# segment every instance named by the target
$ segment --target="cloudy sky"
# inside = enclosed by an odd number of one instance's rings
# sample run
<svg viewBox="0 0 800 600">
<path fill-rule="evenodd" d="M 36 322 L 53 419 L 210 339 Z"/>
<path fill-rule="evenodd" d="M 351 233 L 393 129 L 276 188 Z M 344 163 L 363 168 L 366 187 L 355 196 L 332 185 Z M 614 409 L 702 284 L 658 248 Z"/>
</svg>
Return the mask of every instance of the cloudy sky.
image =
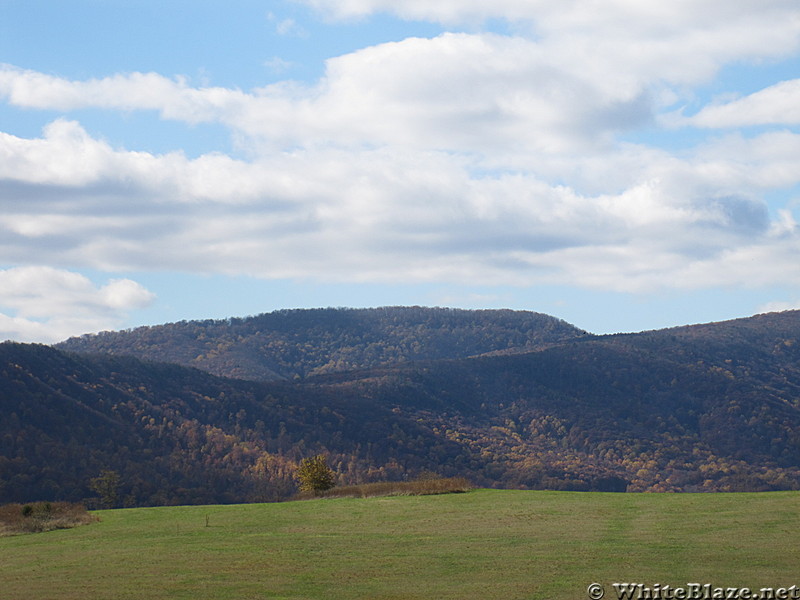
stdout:
<svg viewBox="0 0 800 600">
<path fill-rule="evenodd" d="M 552 314 L 595 333 L 632 331 L 719 320 L 800 306 L 800 4 L 795 0 L 356 0 L 169 0 L 0 0 L 0 339 L 51 342 L 87 332 L 190 319 L 241 316 L 294 307 L 411 305 L 527 309 Z"/>
</svg>

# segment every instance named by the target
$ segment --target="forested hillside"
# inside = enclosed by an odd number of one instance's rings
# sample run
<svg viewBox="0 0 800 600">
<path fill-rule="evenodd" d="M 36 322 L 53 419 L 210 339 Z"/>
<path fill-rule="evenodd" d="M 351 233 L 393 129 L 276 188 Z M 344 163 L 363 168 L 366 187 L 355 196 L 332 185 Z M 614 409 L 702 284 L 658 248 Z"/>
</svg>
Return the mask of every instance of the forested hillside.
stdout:
<svg viewBox="0 0 800 600">
<path fill-rule="evenodd" d="M 586 333 L 552 316 L 526 311 L 492 310 L 473 311 L 439 308 L 409 307 L 386 307 L 371 309 L 332 309 L 284 310 L 247 318 L 183 322 L 73 338 L 56 346 L 61 349 L 77 352 L 135 356 L 142 359 L 176 363 L 202 369 L 217 375 L 259 381 L 300 378 L 318 374 L 391 364 L 412 360 L 460 358 L 492 352 L 528 350 L 581 335 Z"/>
<path fill-rule="evenodd" d="M 221 379 L 198 370 L 167 364 L 145 363 L 129 357 L 87 357 L 69 355 L 46 346 L 8 343 L 0 344 L 0 502 L 50 499 L 79 500 L 91 495 L 89 480 L 109 468 L 121 475 L 121 499 L 128 505 L 203 503 L 282 499 L 296 491 L 292 476 L 297 461 L 310 454 L 325 452 L 346 482 L 402 477 L 404 473 L 431 470 L 466 453 L 458 445 L 434 434 L 430 428 L 392 412 L 388 406 L 363 397 L 335 394 L 323 387 L 256 383 Z"/>
<path fill-rule="evenodd" d="M 412 362 L 324 374 L 291 381 L 257 382 L 219 378 L 196 369 L 117 356 L 71 354 L 41 345 L 0 344 L 0 501 L 73 500 L 93 495 L 87 482 L 105 468 L 119 472 L 121 498 L 129 505 L 244 501 L 285 497 L 295 491 L 291 474 L 299 458 L 321 452 L 328 456 L 342 483 L 414 477 L 426 471 L 465 476 L 482 486 L 587 490 L 652 491 L 712 491 L 800 489 L 800 312 L 786 312 L 721 323 L 618 336 L 580 336 L 525 352 Z"/>
<path fill-rule="evenodd" d="M 438 422 L 438 431 L 482 457 L 484 474 L 490 473 L 504 485 L 564 489 L 598 489 L 625 480 L 628 491 L 693 491 L 795 489 L 800 473 L 800 320 L 797 313 L 770 317 L 784 322 L 774 338 L 737 322 L 716 325 L 698 347 L 692 330 L 588 339 L 526 354 L 401 367 L 390 372 L 364 374 L 363 384 L 351 376 L 340 376 L 343 388 L 352 386 L 403 407 L 401 414 Z M 374 392 L 379 379 L 383 395 Z"/>
</svg>

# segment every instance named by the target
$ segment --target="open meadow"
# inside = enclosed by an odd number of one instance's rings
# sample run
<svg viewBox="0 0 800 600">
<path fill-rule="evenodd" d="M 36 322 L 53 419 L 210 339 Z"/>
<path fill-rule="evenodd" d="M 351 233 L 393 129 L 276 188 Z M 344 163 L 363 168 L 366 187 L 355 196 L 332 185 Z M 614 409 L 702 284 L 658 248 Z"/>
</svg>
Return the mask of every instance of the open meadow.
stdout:
<svg viewBox="0 0 800 600">
<path fill-rule="evenodd" d="M 164 507 L 97 511 L 100 522 L 71 529 L 0 538 L 0 596 L 1 600 L 138 599 L 381 599 L 518 599 L 587 600 L 587 586 L 596 581 L 606 588 L 606 599 L 616 598 L 613 581 L 682 586 L 692 582 L 755 588 L 800 585 L 800 492 L 722 494 L 633 494 L 476 490 L 469 493 L 427 496 L 328 499 L 269 504 Z"/>
</svg>

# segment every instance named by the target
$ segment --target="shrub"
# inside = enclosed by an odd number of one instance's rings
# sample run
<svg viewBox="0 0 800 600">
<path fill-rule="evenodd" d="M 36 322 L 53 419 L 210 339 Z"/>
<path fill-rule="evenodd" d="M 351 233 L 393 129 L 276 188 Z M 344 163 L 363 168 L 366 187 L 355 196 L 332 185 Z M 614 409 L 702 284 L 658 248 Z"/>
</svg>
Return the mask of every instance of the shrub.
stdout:
<svg viewBox="0 0 800 600">
<path fill-rule="evenodd" d="M 39 502 L 24 505 L 16 504 L 9 504 L 0 506 L 0 535 L 14 535 L 24 533 L 32 533 L 69 528 L 97 521 L 99 519 L 89 513 L 83 505 L 64 502 Z"/>
<path fill-rule="evenodd" d="M 330 489 L 335 486 L 335 478 L 334 473 L 327 464 L 326 458 L 322 455 L 316 455 L 316 456 L 303 459 L 298 468 L 296 474 L 301 492 L 316 494 Z"/>
</svg>

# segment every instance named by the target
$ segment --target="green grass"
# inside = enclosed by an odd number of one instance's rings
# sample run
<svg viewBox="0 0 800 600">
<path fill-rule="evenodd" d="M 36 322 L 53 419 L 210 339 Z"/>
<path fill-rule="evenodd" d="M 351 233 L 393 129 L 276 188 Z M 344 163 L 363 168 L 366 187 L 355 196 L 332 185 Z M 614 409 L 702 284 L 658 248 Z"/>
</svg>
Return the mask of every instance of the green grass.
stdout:
<svg viewBox="0 0 800 600">
<path fill-rule="evenodd" d="M 586 600 L 586 585 L 595 581 L 607 586 L 607 599 L 616 598 L 610 584 L 618 581 L 682 585 L 692 582 L 751 587 L 800 585 L 800 549 L 796 541 L 800 525 L 800 493 L 781 492 L 758 494 L 615 494 L 479 490 L 463 494 L 377 498 L 346 498 L 257 505 L 155 508 L 98 511 L 101 522 L 82 527 L 0 539 L 0 599 L 57 599 L 264 599 L 268 598 L 385 599 L 519 599 Z"/>
</svg>

